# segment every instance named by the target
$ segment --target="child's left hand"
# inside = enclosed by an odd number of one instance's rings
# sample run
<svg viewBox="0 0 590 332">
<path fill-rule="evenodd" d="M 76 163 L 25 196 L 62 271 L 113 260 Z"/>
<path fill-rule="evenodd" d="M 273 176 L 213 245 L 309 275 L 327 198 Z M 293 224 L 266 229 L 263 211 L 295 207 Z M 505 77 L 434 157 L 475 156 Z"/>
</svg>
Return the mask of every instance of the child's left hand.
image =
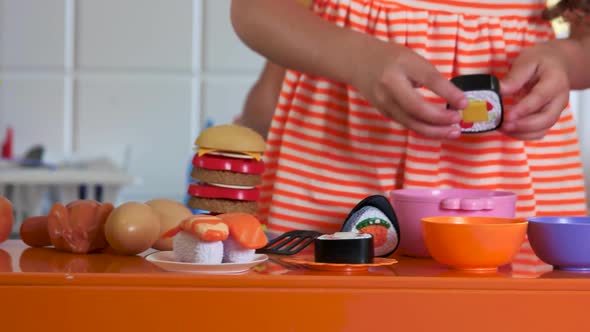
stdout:
<svg viewBox="0 0 590 332">
<path fill-rule="evenodd" d="M 503 123 L 500 130 L 507 135 L 517 139 L 526 140 L 542 139 L 547 132 L 558 120 L 561 114 L 568 104 L 570 88 L 567 65 L 559 50 L 559 41 L 552 41 L 527 48 L 518 56 L 508 74 L 500 83 L 501 93 L 505 96 L 521 96 L 511 108 L 505 113 Z"/>
</svg>

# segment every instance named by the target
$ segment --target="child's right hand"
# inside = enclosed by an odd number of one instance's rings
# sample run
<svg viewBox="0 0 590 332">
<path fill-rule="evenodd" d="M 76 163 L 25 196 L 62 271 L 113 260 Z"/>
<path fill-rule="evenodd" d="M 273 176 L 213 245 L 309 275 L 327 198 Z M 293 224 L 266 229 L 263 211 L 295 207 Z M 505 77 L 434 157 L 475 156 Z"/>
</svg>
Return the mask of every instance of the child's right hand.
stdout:
<svg viewBox="0 0 590 332">
<path fill-rule="evenodd" d="M 461 117 L 457 110 L 467 107 L 468 102 L 464 93 L 447 79 L 428 61 L 413 51 L 403 46 L 376 40 L 366 54 L 367 58 L 363 65 L 358 66 L 352 83 L 366 99 L 384 115 L 398 122 L 407 128 L 427 137 L 440 139 L 449 138 L 458 138 L 461 134 L 459 124 Z M 427 102 L 416 88 L 424 87 L 430 90 L 447 101 L 452 110 L 446 109 L 446 105 L 439 105 Z"/>
</svg>

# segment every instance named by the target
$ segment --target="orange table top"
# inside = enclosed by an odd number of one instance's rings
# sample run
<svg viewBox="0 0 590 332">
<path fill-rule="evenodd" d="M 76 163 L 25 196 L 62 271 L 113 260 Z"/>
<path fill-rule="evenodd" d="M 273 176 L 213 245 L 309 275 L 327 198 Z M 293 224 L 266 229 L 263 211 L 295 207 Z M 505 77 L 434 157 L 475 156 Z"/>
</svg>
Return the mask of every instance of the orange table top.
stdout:
<svg viewBox="0 0 590 332">
<path fill-rule="evenodd" d="M 106 254 L 94 254 L 82 255 L 60 252 L 52 248 L 32 248 L 17 240 L 9 240 L 0 244 L 0 285 L 16 285 L 40 283 L 46 285 L 171 285 L 219 285 L 227 287 L 229 283 L 238 286 L 255 286 L 263 283 L 266 287 L 296 285 L 300 287 L 378 287 L 394 288 L 413 287 L 429 288 L 447 287 L 451 284 L 469 288 L 490 287 L 526 289 L 533 288 L 560 290 L 573 289 L 590 289 L 590 273 L 580 273 L 552 270 L 550 266 L 540 263 L 536 269 L 525 271 L 516 271 L 507 265 L 492 273 L 481 273 L 465 272 L 449 269 L 429 259 L 420 259 L 401 256 L 396 258 L 399 262 L 391 266 L 370 268 L 368 272 L 344 273 L 311 270 L 286 264 L 281 261 L 282 256 L 270 255 L 270 259 L 245 273 L 235 275 L 178 273 L 165 271 L 148 261 L 143 257 L 154 251 L 148 251 L 137 256 L 121 256 Z M 561 282 L 554 279 L 566 279 Z"/>
<path fill-rule="evenodd" d="M 371 268 L 368 272 L 350 274 L 318 271 L 283 266 L 277 256 L 243 274 L 235 275 L 212 275 L 166 272 L 143 258 L 147 253 L 133 257 L 104 254 L 77 255 L 59 252 L 50 248 L 29 248 L 20 241 L 10 240 L 0 244 L 0 325 L 7 330 L 38 331 L 255 331 L 380 331 L 401 330 L 424 331 L 541 331 L 554 330 L 572 331 L 587 323 L 587 305 L 590 301 L 590 274 L 554 271 L 542 264 L 524 273 L 507 266 L 494 273 L 467 273 L 451 270 L 428 259 L 397 257 L 399 263 L 386 267 Z"/>
</svg>

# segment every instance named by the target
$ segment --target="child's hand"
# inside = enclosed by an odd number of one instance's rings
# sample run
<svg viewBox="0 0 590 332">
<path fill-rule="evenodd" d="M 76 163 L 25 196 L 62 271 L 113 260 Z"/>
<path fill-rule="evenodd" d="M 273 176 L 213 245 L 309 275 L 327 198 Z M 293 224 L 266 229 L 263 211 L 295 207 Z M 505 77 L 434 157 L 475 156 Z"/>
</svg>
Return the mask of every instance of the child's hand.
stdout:
<svg viewBox="0 0 590 332">
<path fill-rule="evenodd" d="M 521 53 L 515 61 L 509 73 L 500 83 L 501 94 L 511 96 L 522 96 L 512 108 L 505 114 L 503 124 L 500 130 L 507 135 L 517 139 L 526 140 L 541 139 L 558 120 L 562 112 L 568 104 L 570 88 L 566 65 L 562 59 L 556 44 L 550 42 L 528 48 Z"/>
<path fill-rule="evenodd" d="M 459 124 L 461 117 L 457 111 L 448 109 L 443 105 L 437 105 L 426 101 L 416 88 L 421 87 L 427 88 L 447 101 L 452 109 L 462 109 L 466 107 L 468 102 L 463 92 L 442 75 L 431 63 L 416 53 L 405 47 L 389 43 L 378 42 L 375 48 L 366 50 L 367 60 L 358 67 L 353 84 L 368 101 L 386 116 L 397 121 L 409 129 L 427 137 L 436 138 L 458 138 L 461 134 Z"/>
</svg>

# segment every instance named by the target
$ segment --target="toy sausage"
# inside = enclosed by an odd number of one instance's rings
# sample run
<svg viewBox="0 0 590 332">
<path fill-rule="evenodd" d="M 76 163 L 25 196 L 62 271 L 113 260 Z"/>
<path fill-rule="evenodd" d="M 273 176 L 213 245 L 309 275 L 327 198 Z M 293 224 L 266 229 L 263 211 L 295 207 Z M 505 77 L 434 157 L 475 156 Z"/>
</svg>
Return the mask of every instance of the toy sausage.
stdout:
<svg viewBox="0 0 590 332">
<path fill-rule="evenodd" d="M 27 219 L 21 224 L 20 231 L 20 236 L 23 242 L 28 245 L 32 247 L 43 247 L 52 245 L 51 240 L 49 236 L 48 229 L 48 216 L 35 216 Z"/>
</svg>

